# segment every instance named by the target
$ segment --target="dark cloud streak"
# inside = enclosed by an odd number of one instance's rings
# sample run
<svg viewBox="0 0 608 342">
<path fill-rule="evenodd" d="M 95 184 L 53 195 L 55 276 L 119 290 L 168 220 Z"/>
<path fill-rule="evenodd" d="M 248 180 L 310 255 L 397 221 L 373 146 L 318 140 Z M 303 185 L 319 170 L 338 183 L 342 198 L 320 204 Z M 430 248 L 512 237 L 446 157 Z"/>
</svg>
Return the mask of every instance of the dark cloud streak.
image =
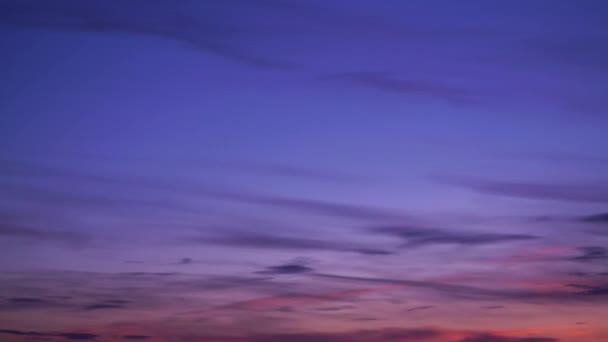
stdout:
<svg viewBox="0 0 608 342">
<path fill-rule="evenodd" d="M 521 234 L 510 234 L 471 232 L 458 232 L 429 228 L 402 226 L 387 226 L 383 227 L 374 227 L 368 230 L 374 233 L 398 237 L 404 240 L 404 247 L 414 247 L 437 244 L 479 245 L 531 240 L 539 238 L 537 236 Z"/>
</svg>

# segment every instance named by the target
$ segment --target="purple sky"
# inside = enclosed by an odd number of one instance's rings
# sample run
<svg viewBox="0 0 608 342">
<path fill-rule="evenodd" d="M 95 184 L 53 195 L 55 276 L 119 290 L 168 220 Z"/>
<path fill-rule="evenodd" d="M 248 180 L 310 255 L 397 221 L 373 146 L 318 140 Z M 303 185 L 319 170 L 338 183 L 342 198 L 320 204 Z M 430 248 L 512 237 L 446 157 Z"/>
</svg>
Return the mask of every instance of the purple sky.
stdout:
<svg viewBox="0 0 608 342">
<path fill-rule="evenodd" d="M 608 6 L 604 1 L 494 0 L 434 1 L 368 0 L 176 0 L 0 0 L 0 341 L 92 341 L 225 342 L 362 342 L 595 342 L 608 340 L 608 263 Z"/>
</svg>

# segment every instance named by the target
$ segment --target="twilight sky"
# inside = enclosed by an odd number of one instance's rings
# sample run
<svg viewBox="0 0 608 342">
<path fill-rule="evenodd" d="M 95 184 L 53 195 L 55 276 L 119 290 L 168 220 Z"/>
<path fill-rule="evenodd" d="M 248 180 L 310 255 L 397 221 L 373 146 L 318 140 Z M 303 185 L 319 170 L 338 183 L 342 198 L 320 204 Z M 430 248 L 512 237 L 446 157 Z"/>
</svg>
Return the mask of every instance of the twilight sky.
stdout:
<svg viewBox="0 0 608 342">
<path fill-rule="evenodd" d="M 0 341 L 305 342 L 608 342 L 608 3 L 600 0 L 356 0 L 0 0 Z"/>
</svg>

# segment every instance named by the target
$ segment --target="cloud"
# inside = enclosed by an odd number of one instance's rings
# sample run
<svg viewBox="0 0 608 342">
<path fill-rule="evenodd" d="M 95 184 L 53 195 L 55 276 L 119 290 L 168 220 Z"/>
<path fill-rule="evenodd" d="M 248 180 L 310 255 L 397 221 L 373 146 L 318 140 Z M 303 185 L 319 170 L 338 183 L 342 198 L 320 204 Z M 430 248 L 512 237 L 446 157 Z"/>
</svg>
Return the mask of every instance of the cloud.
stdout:
<svg viewBox="0 0 608 342">
<path fill-rule="evenodd" d="M 122 338 L 132 340 L 143 340 L 152 338 L 151 336 L 141 335 L 123 335 Z"/>
<path fill-rule="evenodd" d="M 351 305 L 342 305 L 338 306 L 334 306 L 317 308 L 316 310 L 319 311 L 340 311 L 347 310 L 355 308 L 355 306 Z"/>
<path fill-rule="evenodd" d="M 487 306 L 481 307 L 484 309 L 489 310 L 493 310 L 502 309 L 506 307 L 502 305 L 489 305 L 491 306 Z"/>
<path fill-rule="evenodd" d="M 313 214 L 340 217 L 349 219 L 368 220 L 378 220 L 403 219 L 405 216 L 387 209 L 367 206 L 349 204 L 337 203 L 319 200 L 259 195 L 243 193 L 232 193 L 224 192 L 215 194 L 219 198 L 274 207 L 279 207 Z"/>
<path fill-rule="evenodd" d="M 580 221 L 589 223 L 598 224 L 608 224 L 608 213 L 601 213 L 599 214 L 591 215 L 580 217 Z"/>
<path fill-rule="evenodd" d="M 501 196 L 540 200 L 548 200 L 572 202 L 608 203 L 608 187 L 602 184 L 553 184 L 526 182 L 493 181 L 460 179 L 458 180 L 451 180 L 447 183 L 463 186 L 480 193 Z"/>
<path fill-rule="evenodd" d="M 570 301 L 572 302 L 589 300 L 590 295 L 604 295 L 606 288 L 602 286 L 593 287 L 593 286 L 571 284 L 567 286 L 583 289 L 584 291 L 575 292 L 569 291 L 544 291 L 532 289 L 485 288 L 481 287 L 449 284 L 437 282 L 405 279 L 375 278 L 316 273 L 313 273 L 312 276 L 349 282 L 361 283 L 371 283 L 389 285 L 399 285 L 412 288 L 418 288 L 434 292 L 438 294 L 460 299 L 477 300 L 508 300 L 517 302 L 520 301 L 528 302 L 533 301 L 541 303 L 544 302 L 550 303 L 555 302 L 560 303 Z"/>
<path fill-rule="evenodd" d="M 342 252 L 351 252 L 366 255 L 387 255 L 393 253 L 381 249 L 358 247 L 353 245 L 352 243 L 303 238 L 260 234 L 256 233 L 249 233 L 239 232 L 226 236 L 197 238 L 189 239 L 197 242 L 208 243 L 234 247 L 267 248 L 285 250 L 320 250 Z"/>
<path fill-rule="evenodd" d="M 437 341 L 439 339 L 447 341 L 453 341 L 453 335 L 451 331 L 432 328 L 412 328 L 408 329 L 396 328 L 388 328 L 384 329 L 351 331 L 339 333 L 306 333 L 253 335 L 240 337 L 229 337 L 211 336 L 203 338 L 204 341 L 215 341 L 222 342 L 226 341 L 239 342 L 281 342 L 285 341 L 302 342 L 366 342 L 370 341 L 379 342 L 433 341 Z M 490 333 L 455 332 L 457 336 L 468 335 L 457 342 L 557 342 L 560 340 L 550 337 L 517 337 L 501 336 Z"/>
<path fill-rule="evenodd" d="M 182 265 L 186 265 L 191 264 L 195 261 L 191 258 L 183 258 L 179 260 L 178 264 Z"/>
<path fill-rule="evenodd" d="M 4 222 L 0 222 L 0 237 L 7 237 L 16 238 L 34 241 L 49 242 L 59 242 L 71 244 L 77 244 L 81 245 L 85 243 L 89 242 L 89 237 L 81 233 L 66 231 L 44 230 L 21 224 L 10 223 Z"/>
<path fill-rule="evenodd" d="M 371 288 L 359 288 L 325 292 L 316 294 L 296 293 L 288 293 L 270 297 L 264 297 L 247 300 L 234 303 L 227 306 L 229 308 L 252 310 L 262 310 L 280 308 L 287 306 L 319 304 L 324 302 L 345 301 L 354 299 L 363 295 L 376 292 L 386 287 L 373 287 Z"/>
<path fill-rule="evenodd" d="M 269 163 L 263 163 L 247 161 L 210 161 L 201 163 L 205 166 L 203 167 L 218 168 L 228 171 L 240 172 L 249 174 L 253 173 L 262 176 L 270 176 L 274 177 L 279 176 L 299 180 L 339 183 L 358 183 L 367 179 L 351 175 L 323 170 L 319 170 L 297 166 Z"/>
<path fill-rule="evenodd" d="M 179 274 L 175 272 L 128 272 L 124 273 L 121 273 L 128 276 L 137 277 L 149 276 L 160 277 L 164 277 L 171 276 Z"/>
<path fill-rule="evenodd" d="M 87 32 L 99 32 L 109 34 L 129 34 L 151 36 L 181 42 L 195 48 L 251 67 L 275 69 L 288 69 L 292 67 L 289 63 L 277 61 L 257 55 L 238 45 L 244 31 L 234 22 L 234 7 L 236 3 L 231 7 L 226 5 L 186 1 L 177 6 L 169 1 L 156 1 L 151 3 L 146 1 L 131 1 L 127 3 L 120 1 L 88 1 L 84 3 L 77 0 L 63 0 L 48 2 L 21 0 L 3 2 L 0 18 L 0 23 L 15 26 Z M 199 13 L 198 17 L 192 13 Z"/>
<path fill-rule="evenodd" d="M 94 334 L 77 332 L 58 332 L 54 333 L 46 332 L 22 331 L 18 330 L 0 329 L 0 334 L 6 334 L 22 336 L 43 337 L 62 337 L 69 340 L 93 340 L 97 339 L 98 335 Z"/>
<path fill-rule="evenodd" d="M 480 335 L 470 336 L 460 340 L 459 342 L 558 342 L 559 340 L 554 338 L 546 337 L 511 337 L 501 336 L 490 334 L 478 334 Z"/>
<path fill-rule="evenodd" d="M 15 298 L 10 298 L 9 301 L 13 303 L 33 304 L 44 303 L 46 302 L 46 300 L 38 298 L 31 298 L 21 297 L 17 297 Z"/>
<path fill-rule="evenodd" d="M 438 244 L 482 245 L 507 242 L 533 240 L 538 238 L 537 236 L 520 234 L 479 233 L 446 231 L 432 228 L 428 228 L 404 226 L 386 226 L 382 227 L 374 227 L 369 229 L 370 232 L 398 237 L 404 240 L 404 246 L 413 247 Z"/>
<path fill-rule="evenodd" d="M 454 102 L 463 100 L 471 94 L 463 88 L 427 80 L 418 80 L 404 79 L 393 77 L 388 73 L 382 72 L 376 72 L 364 71 L 362 72 L 348 72 L 331 74 L 319 78 L 322 80 L 331 80 L 347 82 L 352 84 L 364 86 L 384 91 L 400 93 L 405 94 L 426 96 L 439 98 Z"/>
<path fill-rule="evenodd" d="M 267 270 L 256 272 L 262 274 L 294 274 L 310 272 L 314 270 L 313 268 L 304 265 L 292 263 L 290 264 L 286 264 L 275 266 L 271 266 L 266 269 Z"/>
<path fill-rule="evenodd" d="M 97 338 L 98 336 L 94 334 L 84 333 L 61 333 L 56 336 L 60 336 L 71 340 L 93 340 Z"/>
<path fill-rule="evenodd" d="M 425 305 L 427 306 L 419 306 L 407 309 L 406 312 L 412 312 L 426 310 L 434 308 L 436 306 L 429 305 Z"/>
<path fill-rule="evenodd" d="M 338 333 L 301 333 L 253 335 L 241 337 L 221 337 L 211 336 L 203 340 L 223 342 L 223 341 L 244 342 L 282 342 L 286 341 L 295 342 L 363 342 L 372 341 L 379 342 L 424 341 L 432 339 L 441 336 L 441 331 L 430 328 L 405 329 L 391 328 L 386 329 L 372 330 L 366 330 Z"/>
<path fill-rule="evenodd" d="M 591 262 L 601 260 L 608 260 L 608 249 L 603 247 L 593 246 L 585 246 L 577 249 L 583 254 L 573 257 L 570 259 L 574 261 L 585 262 Z"/>
<path fill-rule="evenodd" d="M 602 285 L 598 286 L 588 285 L 574 284 L 570 284 L 567 286 L 583 290 L 578 294 L 593 296 L 608 296 L 608 285 Z"/>
<path fill-rule="evenodd" d="M 109 309 L 121 309 L 125 308 L 125 306 L 121 304 L 103 303 L 97 303 L 99 304 L 94 304 L 83 307 L 83 310 L 88 311 L 102 310 Z"/>
</svg>

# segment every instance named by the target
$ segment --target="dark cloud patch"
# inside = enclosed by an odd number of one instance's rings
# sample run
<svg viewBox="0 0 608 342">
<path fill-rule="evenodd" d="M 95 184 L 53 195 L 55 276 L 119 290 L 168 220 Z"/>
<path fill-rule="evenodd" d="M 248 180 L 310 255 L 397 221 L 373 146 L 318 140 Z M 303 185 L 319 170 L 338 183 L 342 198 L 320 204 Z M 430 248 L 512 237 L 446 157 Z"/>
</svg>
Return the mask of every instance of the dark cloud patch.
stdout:
<svg viewBox="0 0 608 342">
<path fill-rule="evenodd" d="M 599 214 L 591 215 L 581 217 L 580 220 L 583 222 L 598 224 L 608 224 L 608 213 L 603 213 Z"/>
<path fill-rule="evenodd" d="M 436 307 L 431 305 L 428 305 L 424 306 L 419 306 L 410 308 L 405 311 L 407 312 L 414 312 L 428 310 L 433 308 Z"/>
<path fill-rule="evenodd" d="M 473 336 L 469 336 L 457 342 L 558 342 L 559 340 L 554 338 L 548 337 L 511 337 L 501 336 L 490 334 L 480 334 Z"/>
<path fill-rule="evenodd" d="M 94 334 L 78 332 L 43 332 L 25 331 L 5 329 L 0 329 L 0 334 L 6 334 L 22 336 L 41 337 L 62 337 L 69 340 L 93 340 L 97 339 L 98 335 Z"/>
<path fill-rule="evenodd" d="M 294 342 L 364 342 L 371 341 L 386 342 L 409 341 L 424 341 L 441 336 L 441 331 L 429 328 L 419 328 L 417 329 L 393 329 L 371 330 L 365 330 L 341 333 L 304 333 L 282 334 L 255 335 L 240 337 L 221 337 L 211 336 L 204 340 L 214 341 L 253 342 L 283 342 L 287 341 Z"/>
<path fill-rule="evenodd" d="M 317 308 L 316 310 L 319 311 L 342 311 L 352 309 L 356 306 L 350 305 L 341 305 L 339 306 L 333 306 Z"/>
<path fill-rule="evenodd" d="M 463 186 L 480 193 L 499 196 L 521 198 L 539 200 L 550 200 L 572 202 L 604 203 L 608 202 L 608 188 L 603 184 L 555 184 L 524 182 L 494 181 L 461 179 L 450 179 L 447 183 Z"/>
<path fill-rule="evenodd" d="M 379 249 L 361 248 L 356 248 L 351 250 L 353 252 L 365 255 L 391 255 L 395 254 L 394 252 L 386 250 Z"/>
<path fill-rule="evenodd" d="M 369 230 L 370 232 L 398 237 L 404 240 L 404 246 L 411 247 L 438 244 L 482 245 L 487 244 L 499 243 L 530 240 L 539 238 L 536 236 L 521 234 L 478 233 L 446 231 L 438 229 L 406 226 L 386 226 L 382 227 L 374 227 Z"/>
<path fill-rule="evenodd" d="M 603 247 L 595 246 L 585 246 L 578 249 L 581 254 L 570 259 L 574 261 L 585 262 L 591 262 L 604 260 L 608 260 L 608 249 Z"/>
<path fill-rule="evenodd" d="M 355 317 L 357 318 L 353 318 L 352 321 L 377 321 L 381 319 L 374 317 Z"/>
<path fill-rule="evenodd" d="M 226 246 L 256 248 L 265 248 L 285 250 L 320 250 L 342 252 L 350 252 L 367 255 L 385 255 L 392 254 L 391 252 L 378 249 L 357 247 L 350 243 L 346 242 L 339 242 L 298 237 L 281 236 L 252 233 L 239 232 L 228 236 L 188 239 L 196 242 L 217 244 Z"/>
<path fill-rule="evenodd" d="M 124 305 L 128 304 L 132 301 L 127 300 L 117 299 L 110 299 L 112 300 L 107 300 L 103 302 L 106 303 L 111 304 Z"/>
<path fill-rule="evenodd" d="M 46 300 L 38 298 L 20 297 L 16 297 L 14 298 L 10 298 L 9 301 L 13 303 L 24 304 L 37 304 L 44 303 L 47 301 Z"/>
<path fill-rule="evenodd" d="M 488 306 L 484 306 L 481 308 L 488 310 L 496 310 L 505 308 L 505 306 L 501 305 L 492 305 Z"/>
<path fill-rule="evenodd" d="M 122 304 L 115 304 L 109 303 L 103 302 L 105 303 L 101 303 L 84 306 L 82 309 L 86 311 L 106 310 L 107 309 L 124 309 L 126 306 Z"/>
<path fill-rule="evenodd" d="M 132 340 L 143 340 L 152 338 L 151 336 L 141 335 L 123 335 L 122 338 Z"/>
<path fill-rule="evenodd" d="M 0 329 L 0 333 L 5 334 L 15 335 L 26 336 L 56 336 L 56 335 L 45 333 L 29 331 L 24 331 L 5 329 Z"/>
<path fill-rule="evenodd" d="M 330 80 L 346 82 L 353 84 L 377 89 L 383 91 L 393 92 L 405 94 L 426 96 L 443 99 L 454 102 L 463 100 L 470 96 L 470 92 L 461 87 L 446 84 L 438 81 L 422 80 L 405 79 L 394 77 L 388 73 L 384 72 L 364 71 L 360 72 L 350 72 L 331 74 L 319 78 L 322 80 Z"/>
<path fill-rule="evenodd" d="M 590 274 L 586 272 L 577 271 L 569 273 L 570 275 L 578 277 L 586 277 L 590 276 Z"/>
<path fill-rule="evenodd" d="M 262 274 L 294 274 L 310 272 L 314 270 L 313 268 L 304 265 L 292 263 L 291 264 L 287 264 L 275 266 L 271 266 L 266 269 L 267 270 L 256 272 Z"/>
<path fill-rule="evenodd" d="M 188 265 L 194 263 L 194 260 L 191 258 L 183 258 L 179 260 L 178 264 L 183 265 Z"/>
<path fill-rule="evenodd" d="M 98 335 L 86 333 L 59 333 L 61 334 L 57 334 L 57 336 L 60 336 L 70 340 L 95 340 L 98 336 Z"/>
<path fill-rule="evenodd" d="M 134 277 L 154 276 L 161 277 L 166 277 L 176 275 L 180 274 L 179 273 L 173 272 L 127 272 L 125 273 L 120 273 L 123 275 Z"/>
<path fill-rule="evenodd" d="M 569 287 L 576 288 L 581 290 L 580 294 L 584 295 L 595 296 L 608 296 L 608 284 L 604 285 L 594 286 L 590 285 L 572 284 L 568 284 Z"/>
</svg>

